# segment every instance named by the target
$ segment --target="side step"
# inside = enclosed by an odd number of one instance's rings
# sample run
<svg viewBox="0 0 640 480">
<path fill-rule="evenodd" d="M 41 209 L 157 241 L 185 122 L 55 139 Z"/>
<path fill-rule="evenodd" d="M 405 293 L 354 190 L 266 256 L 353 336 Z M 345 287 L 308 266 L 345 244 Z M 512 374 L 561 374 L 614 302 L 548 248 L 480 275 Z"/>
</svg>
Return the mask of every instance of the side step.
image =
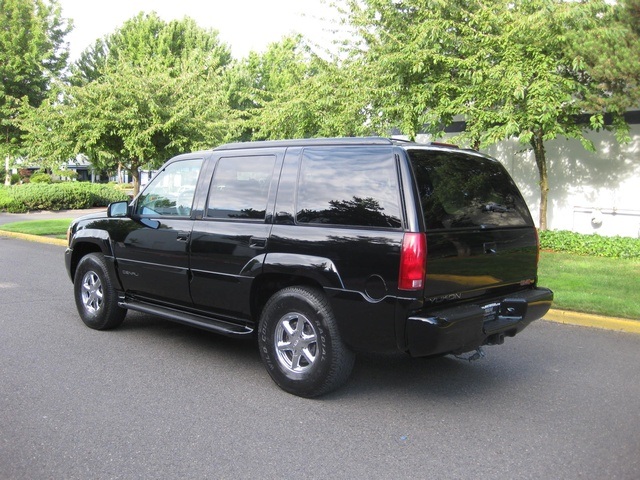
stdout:
<svg viewBox="0 0 640 480">
<path fill-rule="evenodd" d="M 154 315 L 179 323 L 228 336 L 236 337 L 249 335 L 253 333 L 254 329 L 247 326 L 232 323 L 228 321 L 188 312 L 181 311 L 171 308 L 151 304 L 144 302 L 124 298 L 120 298 L 118 304 L 120 307 Z"/>
</svg>

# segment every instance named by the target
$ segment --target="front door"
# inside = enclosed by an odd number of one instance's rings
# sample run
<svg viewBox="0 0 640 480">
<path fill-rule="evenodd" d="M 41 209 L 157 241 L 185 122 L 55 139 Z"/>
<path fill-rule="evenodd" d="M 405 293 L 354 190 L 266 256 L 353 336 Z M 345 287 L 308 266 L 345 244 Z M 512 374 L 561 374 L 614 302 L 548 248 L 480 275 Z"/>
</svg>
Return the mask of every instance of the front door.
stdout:
<svg viewBox="0 0 640 480">
<path fill-rule="evenodd" d="M 118 238 L 114 238 L 114 251 L 118 264 L 118 272 L 124 288 L 128 294 L 167 303 L 190 304 L 189 279 L 189 243 L 194 221 L 190 218 L 196 186 L 203 159 L 186 159 L 171 163 L 158 173 L 136 201 L 134 212 L 127 227 Z"/>
</svg>

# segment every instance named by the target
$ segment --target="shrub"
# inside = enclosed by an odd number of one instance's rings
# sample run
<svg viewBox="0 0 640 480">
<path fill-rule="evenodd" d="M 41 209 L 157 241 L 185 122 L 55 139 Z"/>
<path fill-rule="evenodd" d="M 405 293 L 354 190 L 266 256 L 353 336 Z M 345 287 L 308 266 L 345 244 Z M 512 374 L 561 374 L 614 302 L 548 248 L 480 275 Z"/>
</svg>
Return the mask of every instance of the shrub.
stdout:
<svg viewBox="0 0 640 480">
<path fill-rule="evenodd" d="M 640 258 L 640 239 L 628 237 L 606 237 L 595 234 L 583 234 L 567 231 L 539 231 L 541 249 L 580 255 L 587 255 L 612 258 Z"/>
<path fill-rule="evenodd" d="M 44 172 L 37 172 L 32 175 L 31 175 L 29 183 L 52 183 L 52 179 L 50 175 Z"/>
<path fill-rule="evenodd" d="M 3 187 L 0 191 L 0 210 L 15 213 L 36 210 L 50 210 L 81 209 L 106 206 L 110 203 L 115 201 L 128 200 L 129 198 L 125 193 L 110 186 L 83 182 L 68 182 L 51 184 L 43 183 L 33 183 L 8 187 Z"/>
</svg>

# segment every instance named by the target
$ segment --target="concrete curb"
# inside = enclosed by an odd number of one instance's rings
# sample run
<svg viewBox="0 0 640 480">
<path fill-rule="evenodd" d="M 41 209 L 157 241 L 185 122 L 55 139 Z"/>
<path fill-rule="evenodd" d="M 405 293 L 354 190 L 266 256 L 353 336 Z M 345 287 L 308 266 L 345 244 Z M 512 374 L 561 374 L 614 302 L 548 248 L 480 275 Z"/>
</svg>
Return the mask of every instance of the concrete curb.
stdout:
<svg viewBox="0 0 640 480">
<path fill-rule="evenodd" d="M 611 317 L 607 317 L 599 315 L 568 311 L 554 310 L 552 308 L 544 318 L 544 320 L 565 324 L 590 327 L 630 333 L 640 334 L 640 321 L 634 320 Z"/>
<path fill-rule="evenodd" d="M 547 314 L 543 320 L 564 324 L 582 326 L 623 332 L 640 334 L 640 321 L 589 314 L 551 309 Z M 68 241 L 47 237 L 11 232 L 0 230 L 0 236 L 10 237 L 30 241 L 66 247 Z"/>
<path fill-rule="evenodd" d="M 66 247 L 67 245 L 67 241 L 63 239 L 60 239 L 42 236 L 13 232 L 2 230 L 0 228 L 0 237 L 8 237 L 20 239 L 35 242 L 48 244 L 61 246 Z"/>
</svg>

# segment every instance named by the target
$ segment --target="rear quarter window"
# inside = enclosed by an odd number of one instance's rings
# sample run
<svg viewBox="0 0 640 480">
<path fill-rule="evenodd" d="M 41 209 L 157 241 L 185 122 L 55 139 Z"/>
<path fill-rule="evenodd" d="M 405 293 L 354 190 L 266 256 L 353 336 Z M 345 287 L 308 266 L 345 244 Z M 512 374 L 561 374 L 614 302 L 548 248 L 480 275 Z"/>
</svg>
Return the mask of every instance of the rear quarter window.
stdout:
<svg viewBox="0 0 640 480">
<path fill-rule="evenodd" d="M 464 152 L 437 151 L 416 149 L 408 151 L 415 174 L 427 229 L 447 229 L 471 227 L 489 228 L 500 227 L 516 227 L 533 225 L 529 211 L 516 185 L 500 163 L 490 158 L 472 155 Z"/>
<path fill-rule="evenodd" d="M 296 208 L 296 221 L 300 224 L 323 224 L 368 227 L 397 228 L 402 227 L 398 182 L 397 163 L 391 149 L 369 148 L 320 149 L 308 148 L 304 150 L 299 175 Z"/>
</svg>

